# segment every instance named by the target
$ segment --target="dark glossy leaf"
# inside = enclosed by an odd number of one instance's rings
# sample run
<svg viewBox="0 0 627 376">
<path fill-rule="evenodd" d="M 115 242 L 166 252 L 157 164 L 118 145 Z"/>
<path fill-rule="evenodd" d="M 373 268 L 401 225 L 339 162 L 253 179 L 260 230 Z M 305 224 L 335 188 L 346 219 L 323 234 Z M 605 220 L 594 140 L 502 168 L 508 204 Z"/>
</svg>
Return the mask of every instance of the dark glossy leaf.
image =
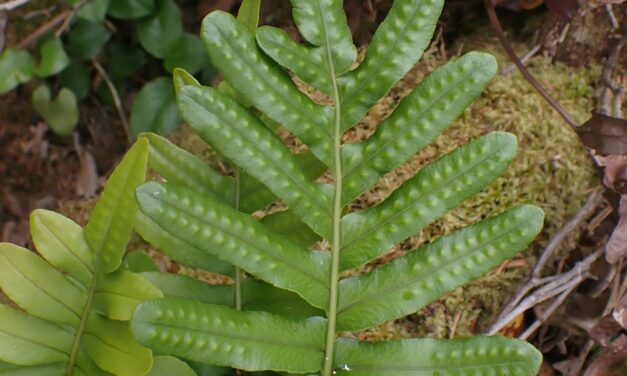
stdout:
<svg viewBox="0 0 627 376">
<path fill-rule="evenodd" d="M 627 154 L 627 120 L 608 116 L 598 113 L 593 113 L 592 118 L 581 126 L 575 129 L 585 146 L 589 148 L 594 149 L 597 154 L 605 155 L 610 154 Z"/>
<path fill-rule="evenodd" d="M 146 16 L 152 13 L 155 8 L 155 0 L 110 0 L 110 4 L 108 10 L 108 14 L 116 18 L 123 19 L 134 19 Z"/>
<path fill-rule="evenodd" d="M 147 18 L 139 20 L 137 28 L 140 45 L 153 56 L 159 58 L 164 58 L 168 52 L 180 38 L 183 32 L 181 14 L 177 4 L 172 0 L 155 0 L 156 5 L 156 9 L 154 14 Z"/>
<path fill-rule="evenodd" d="M 79 102 L 84 99 L 89 95 L 91 82 L 90 71 L 88 67 L 84 63 L 78 62 L 73 62 L 62 71 L 59 76 L 60 84 L 64 87 L 66 87 L 72 91 Z"/>
<path fill-rule="evenodd" d="M 69 44 L 68 49 L 69 54 L 72 58 L 79 59 L 88 59 L 97 55 L 102 49 L 111 36 L 111 31 L 101 23 L 84 20 L 79 19 L 72 27 L 69 33 L 68 40 Z"/>
<path fill-rule="evenodd" d="M 112 42 L 107 47 L 107 58 L 108 62 L 107 67 L 107 71 L 112 80 L 119 81 L 135 74 L 147 63 L 147 54 L 140 48 L 123 43 L 117 42 Z"/>
<path fill-rule="evenodd" d="M 111 0 L 91 0 L 82 7 L 79 11 L 77 15 L 78 17 L 94 22 L 101 22 L 105 19 Z"/>
<path fill-rule="evenodd" d="M 176 68 L 183 68 L 191 74 L 195 74 L 207 66 L 209 62 L 204 46 L 200 38 L 195 35 L 188 33 L 182 33 L 179 37 L 170 47 L 165 54 L 164 63 L 165 69 L 171 72 Z"/>
<path fill-rule="evenodd" d="M 154 132 L 162 134 L 166 134 L 172 132 L 179 126 L 181 122 L 176 105 L 175 94 L 174 88 L 170 79 L 166 77 L 160 77 L 146 84 L 140 91 L 134 101 L 132 106 L 130 118 L 130 126 L 134 135 L 144 132 Z"/>
</svg>

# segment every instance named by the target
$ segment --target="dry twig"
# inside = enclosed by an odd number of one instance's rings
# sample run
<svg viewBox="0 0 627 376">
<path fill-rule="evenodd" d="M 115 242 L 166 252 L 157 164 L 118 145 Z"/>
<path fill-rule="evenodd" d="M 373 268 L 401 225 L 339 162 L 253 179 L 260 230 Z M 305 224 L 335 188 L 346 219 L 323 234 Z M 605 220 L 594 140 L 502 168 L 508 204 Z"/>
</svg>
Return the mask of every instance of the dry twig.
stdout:
<svg viewBox="0 0 627 376">
<path fill-rule="evenodd" d="M 30 0 L 11 0 L 11 1 L 0 3 L 0 12 L 3 11 L 10 11 L 19 7 L 27 4 Z"/>
<path fill-rule="evenodd" d="M 126 115 L 122 105 L 122 103 L 116 88 L 101 64 L 94 59 L 92 59 L 92 64 L 102 78 L 105 82 L 111 94 L 114 101 L 115 106 L 119 116 L 123 124 L 124 129 L 129 145 L 132 144 L 132 136 Z"/>
</svg>

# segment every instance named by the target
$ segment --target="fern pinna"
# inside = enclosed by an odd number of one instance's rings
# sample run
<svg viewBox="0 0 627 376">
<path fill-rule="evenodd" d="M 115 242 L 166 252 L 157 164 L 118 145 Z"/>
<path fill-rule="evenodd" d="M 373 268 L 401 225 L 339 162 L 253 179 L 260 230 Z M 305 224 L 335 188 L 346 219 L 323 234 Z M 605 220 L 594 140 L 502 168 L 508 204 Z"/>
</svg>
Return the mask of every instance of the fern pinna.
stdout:
<svg viewBox="0 0 627 376">
<path fill-rule="evenodd" d="M 141 301 L 162 296 L 161 292 L 145 279 L 120 267 L 132 231 L 136 207 L 134 191 L 144 181 L 148 156 L 148 143 L 141 139 L 127 154 L 110 178 L 101 197 L 84 229 L 68 218 L 56 213 L 39 209 L 33 212 L 30 218 L 30 225 L 33 241 L 41 257 L 30 251 L 8 243 L 0 243 L 0 287 L 16 306 L 0 304 L 0 375 L 79 376 L 143 375 L 150 371 L 153 361 L 151 351 L 141 345 L 133 338 L 128 323 L 135 308 Z"/>
<path fill-rule="evenodd" d="M 236 286 L 201 287 L 186 277 L 151 276 L 165 292 L 169 277 L 197 288 L 197 297 L 172 289 L 171 295 L 139 305 L 132 319 L 132 330 L 140 342 L 154 350 L 205 363 L 251 371 L 264 370 L 299 374 L 408 375 L 534 375 L 539 367 L 540 354 L 525 342 L 497 337 L 450 340 L 416 339 L 369 343 L 341 337 L 341 332 L 361 330 L 412 313 L 454 288 L 480 276 L 526 247 L 542 228 L 542 210 L 526 204 L 442 238 L 363 275 L 343 278 L 342 273 L 362 266 L 428 225 L 497 178 L 516 155 L 517 141 L 512 134 L 492 132 L 424 167 L 378 206 L 346 214 L 347 205 L 440 134 L 488 84 L 496 70 L 495 58 L 483 53 L 469 53 L 437 69 L 404 98 L 394 112 L 381 122 L 373 136 L 362 142 L 342 145 L 341 136 L 361 119 L 416 62 L 431 40 L 444 0 L 397 0 L 359 62 L 340 0 L 292 0 L 294 20 L 306 44 L 295 43 L 284 31 L 270 27 L 255 28 L 223 12 L 213 12 L 204 19 L 201 32 L 212 63 L 227 81 L 219 90 L 199 85 L 191 76 L 178 69 L 174 77 L 180 114 L 202 138 L 243 173 L 233 178 L 219 175 L 190 154 L 154 135 L 144 135 L 151 140 L 150 164 L 167 179 L 166 183 L 149 182 L 137 190 L 139 213 L 136 227 L 144 238 L 181 263 L 227 274 L 240 281 L 239 268 L 251 276 Z M 310 148 L 308 153 L 296 156 L 266 124 L 278 123 Z M 317 103 L 298 89 L 288 71 L 329 97 L 331 105 Z M 290 209 L 259 221 L 249 214 L 279 198 Z M 242 291 L 241 304 L 230 308 L 232 290 Z M 316 179 L 322 171 L 329 169 L 332 183 L 320 183 Z M 330 244 L 331 252 L 316 249 L 321 238 Z"/>
</svg>

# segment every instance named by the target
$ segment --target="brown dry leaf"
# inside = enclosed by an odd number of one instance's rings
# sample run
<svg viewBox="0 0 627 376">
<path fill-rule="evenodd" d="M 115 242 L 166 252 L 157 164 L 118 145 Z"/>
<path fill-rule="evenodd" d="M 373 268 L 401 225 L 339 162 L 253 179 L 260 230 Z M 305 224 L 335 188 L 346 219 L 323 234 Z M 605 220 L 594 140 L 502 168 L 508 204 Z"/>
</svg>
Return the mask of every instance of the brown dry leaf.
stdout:
<svg viewBox="0 0 627 376">
<path fill-rule="evenodd" d="M 627 336 L 622 335 L 610 345 L 603 354 L 593 361 L 585 371 L 584 376 L 625 376 L 627 373 Z"/>
<path fill-rule="evenodd" d="M 591 338 L 604 347 L 609 346 L 613 339 L 617 337 L 621 333 L 622 327 L 615 319 L 612 315 L 606 315 L 597 321 L 591 329 L 589 330 L 589 334 Z"/>
<path fill-rule="evenodd" d="M 620 200 L 619 213 L 620 219 L 610 238 L 606 247 L 606 260 L 613 265 L 623 258 L 627 256 L 627 195 L 623 195 Z"/>
<path fill-rule="evenodd" d="M 612 154 L 627 154 L 627 120 L 612 117 L 598 113 L 593 113 L 592 118 L 585 123 L 581 127 L 575 128 L 584 145 L 595 150 L 597 154 L 605 155 Z"/>
<path fill-rule="evenodd" d="M 545 2 L 547 6 L 561 21 L 568 22 L 576 15 L 579 9 L 579 4 L 578 0 L 546 0 Z"/>
<path fill-rule="evenodd" d="M 75 188 L 76 194 L 80 197 L 89 198 L 94 196 L 98 188 L 98 180 L 97 167 L 95 159 L 89 151 L 81 146 L 77 135 L 75 133 L 74 144 L 80 163 L 80 169 L 77 175 L 75 183 Z"/>
</svg>

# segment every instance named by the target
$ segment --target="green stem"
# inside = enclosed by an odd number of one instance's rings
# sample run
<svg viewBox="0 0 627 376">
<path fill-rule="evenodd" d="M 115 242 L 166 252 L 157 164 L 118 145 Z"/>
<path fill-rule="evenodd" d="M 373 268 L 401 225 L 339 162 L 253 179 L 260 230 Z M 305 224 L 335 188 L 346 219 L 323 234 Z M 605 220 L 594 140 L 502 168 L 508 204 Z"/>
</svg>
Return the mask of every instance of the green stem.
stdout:
<svg viewBox="0 0 627 376">
<path fill-rule="evenodd" d="M 235 306 L 236 310 L 241 311 L 242 309 L 242 273 L 239 267 L 235 267 L 234 278 L 235 279 L 234 294 Z M 241 185 L 241 169 L 238 167 L 236 167 L 234 173 L 235 180 L 235 184 L 234 205 L 235 209 L 239 211 L 240 207 Z"/>
<path fill-rule="evenodd" d="M 328 321 L 323 369 L 322 376 L 332 376 L 333 372 L 334 348 L 336 340 L 336 322 L 338 299 L 339 266 L 341 242 L 342 189 L 341 140 L 341 126 L 340 121 L 341 110 L 339 92 L 331 54 L 327 39 L 326 53 L 329 71 L 333 88 L 333 99 L 335 111 L 334 117 L 333 136 L 334 169 L 333 173 L 335 181 L 333 204 L 332 221 L 333 225 L 332 242 L 331 247 L 332 259 L 330 275 L 329 308 L 327 313 Z"/>
<path fill-rule="evenodd" d="M 98 282 L 99 276 L 100 262 L 97 262 L 93 271 L 93 278 L 88 292 L 87 299 L 83 308 L 80 321 L 76 331 L 68 362 L 67 371 L 67 376 L 72 376 L 79 352 L 82 335 L 84 331 L 93 302 Z"/>
</svg>

